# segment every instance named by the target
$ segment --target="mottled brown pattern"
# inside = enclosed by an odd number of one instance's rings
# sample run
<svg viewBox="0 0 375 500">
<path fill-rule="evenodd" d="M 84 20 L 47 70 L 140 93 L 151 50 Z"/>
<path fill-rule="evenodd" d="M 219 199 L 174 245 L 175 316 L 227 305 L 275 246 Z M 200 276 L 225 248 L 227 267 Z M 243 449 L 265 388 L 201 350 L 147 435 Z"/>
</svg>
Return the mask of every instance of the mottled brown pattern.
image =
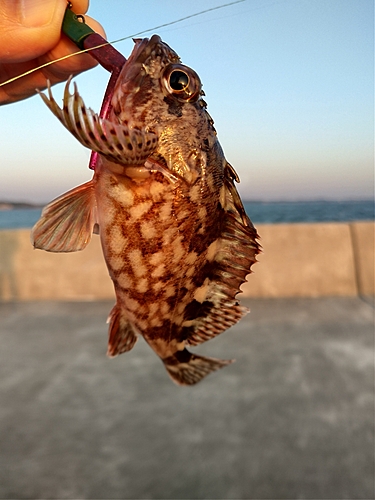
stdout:
<svg viewBox="0 0 375 500">
<path fill-rule="evenodd" d="M 212 119 L 200 94 L 200 80 L 194 71 L 181 65 L 177 54 L 154 35 L 150 40 L 136 40 L 136 45 L 121 73 L 114 92 L 112 113 L 107 121 L 101 121 L 87 110 L 77 92 L 64 96 L 65 110 L 60 110 L 51 96 L 45 101 L 66 127 L 85 145 L 96 143 L 94 149 L 100 154 L 93 180 L 59 201 L 52 202 L 34 233 L 36 246 L 49 250 L 74 251 L 75 244 L 53 245 L 48 242 L 57 238 L 42 236 L 45 229 L 58 231 L 58 220 L 72 199 L 79 208 L 85 205 L 80 200 L 84 195 L 90 215 L 85 227 L 93 228 L 98 222 L 104 255 L 116 292 L 117 302 L 110 315 L 108 354 L 112 356 L 130 350 L 140 333 L 163 361 L 170 376 L 178 384 L 194 384 L 209 373 L 231 362 L 189 354 L 185 345 L 196 345 L 217 335 L 238 321 L 246 312 L 236 299 L 240 286 L 245 280 L 259 250 L 256 231 L 245 213 L 234 183 L 237 179 L 236 173 L 226 161 L 216 135 Z M 175 64 L 178 71 L 187 72 L 189 83 L 184 89 L 173 89 L 168 75 L 173 74 Z M 47 218 L 52 216 L 54 221 L 52 225 Z"/>
<path fill-rule="evenodd" d="M 200 277 L 200 268 L 204 268 L 206 262 L 205 252 L 209 244 L 220 235 L 220 225 L 215 223 L 215 210 L 205 221 L 211 228 L 203 235 L 197 235 L 197 230 L 202 222 L 199 216 L 200 205 L 190 202 L 189 187 L 184 185 L 177 187 L 164 178 L 162 183 L 159 175 L 156 182 L 152 176 L 139 184 L 132 180 L 133 209 L 150 204 L 150 208 L 137 217 L 135 212 L 131 218 L 129 208 L 107 195 L 110 191 L 106 187 L 103 196 L 109 204 L 113 204 L 111 221 L 100 220 L 102 209 L 99 201 L 99 220 L 106 260 L 123 308 L 127 309 L 127 302 L 131 299 L 142 305 L 138 312 L 134 322 L 136 327 L 150 339 L 161 336 L 167 340 L 176 333 L 171 333 L 172 325 L 164 331 L 141 327 L 147 317 L 148 305 L 165 302 L 169 308 L 164 311 L 158 309 L 152 314 L 152 323 L 159 314 L 163 326 L 168 318 L 172 324 L 176 316 L 183 318 L 184 304 L 192 302 L 195 289 L 203 283 L 204 277 Z M 136 287 L 124 288 L 120 278 L 126 273 L 135 282 L 145 276 L 148 288 L 141 292 L 137 291 Z M 111 246 L 111 233 L 114 227 L 121 227 L 120 235 L 128 239 L 128 243 L 121 249 L 117 244 L 114 252 Z M 159 183 L 165 190 L 161 199 L 155 202 L 151 192 L 155 182 Z M 156 235 L 146 239 L 142 231 L 143 224 L 151 222 Z M 173 283 L 176 293 L 166 298 L 167 285 Z M 164 219 L 163 210 L 167 204 L 171 205 L 170 217 Z M 134 263 L 129 256 L 138 249 L 139 254 L 135 254 L 138 265 L 134 270 Z M 153 280 L 164 285 L 156 292 L 152 286 Z M 136 277 L 136 269 L 141 270 L 144 265 L 145 271 Z M 98 184 L 102 186 L 103 180 L 99 177 L 106 174 L 98 174 Z M 189 276 L 189 272 L 193 265 L 194 274 Z M 117 266 L 117 260 L 121 260 L 121 268 Z M 158 253 L 162 253 L 162 260 L 158 259 Z M 127 184 L 123 189 L 130 189 Z"/>
</svg>

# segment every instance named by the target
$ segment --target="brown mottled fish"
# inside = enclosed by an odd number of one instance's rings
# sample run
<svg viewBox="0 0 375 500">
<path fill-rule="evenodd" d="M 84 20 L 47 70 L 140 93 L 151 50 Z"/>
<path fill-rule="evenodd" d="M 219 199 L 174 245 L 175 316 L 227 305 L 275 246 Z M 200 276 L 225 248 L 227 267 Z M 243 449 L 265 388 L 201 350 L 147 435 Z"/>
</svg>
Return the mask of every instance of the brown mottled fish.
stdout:
<svg viewBox="0 0 375 500">
<path fill-rule="evenodd" d="M 245 212 L 234 183 L 239 180 L 233 168 L 226 160 L 217 138 L 212 118 L 207 112 L 199 77 L 192 69 L 181 64 L 179 56 L 155 34 L 149 39 L 136 39 L 134 48 L 117 81 L 112 100 L 112 111 L 107 119 L 102 119 L 85 106 L 75 86 L 73 94 L 69 93 L 69 81 L 65 90 L 62 110 L 56 103 L 49 89 L 49 97 L 42 96 L 45 102 L 68 130 L 85 146 L 100 154 L 93 179 L 61 196 L 47 205 L 32 232 L 33 247 L 54 252 L 69 252 L 81 250 L 89 243 L 93 232 L 99 232 L 105 258 L 115 289 L 117 301 L 109 316 L 109 333 L 108 356 L 115 356 L 132 349 L 139 333 L 162 360 L 172 380 L 181 385 L 194 384 L 211 372 L 232 362 L 192 354 L 186 348 L 209 340 L 233 325 L 248 312 L 236 299 L 241 284 L 245 282 L 258 253 L 257 233 Z"/>
</svg>

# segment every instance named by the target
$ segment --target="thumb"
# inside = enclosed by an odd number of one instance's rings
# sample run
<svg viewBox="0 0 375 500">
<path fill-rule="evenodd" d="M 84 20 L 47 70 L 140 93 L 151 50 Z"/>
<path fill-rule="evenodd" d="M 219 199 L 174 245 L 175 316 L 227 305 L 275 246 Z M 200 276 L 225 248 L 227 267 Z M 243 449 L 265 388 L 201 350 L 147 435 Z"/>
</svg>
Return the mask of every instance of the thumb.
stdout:
<svg viewBox="0 0 375 500">
<path fill-rule="evenodd" d="M 33 59 L 49 51 L 57 44 L 60 37 L 62 21 L 67 4 L 65 0 L 2 0 L 0 3 L 0 61 L 15 63 Z"/>
</svg>

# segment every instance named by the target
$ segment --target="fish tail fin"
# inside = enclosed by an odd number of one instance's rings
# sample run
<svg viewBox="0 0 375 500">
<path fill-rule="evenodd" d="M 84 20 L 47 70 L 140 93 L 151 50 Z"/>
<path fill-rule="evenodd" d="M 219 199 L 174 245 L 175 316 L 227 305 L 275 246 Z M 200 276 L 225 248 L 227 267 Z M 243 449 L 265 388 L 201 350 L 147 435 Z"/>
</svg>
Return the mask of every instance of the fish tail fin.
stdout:
<svg viewBox="0 0 375 500">
<path fill-rule="evenodd" d="M 111 311 L 108 318 L 107 323 L 109 323 L 109 334 L 107 355 L 110 357 L 114 357 L 125 352 L 130 351 L 133 347 L 137 340 L 137 334 L 132 324 L 121 316 L 121 311 L 117 304 L 116 304 Z"/>
<path fill-rule="evenodd" d="M 195 384 L 212 372 L 231 364 L 235 360 L 222 360 L 214 358 L 201 356 L 191 353 L 185 349 L 181 351 L 176 352 L 173 356 L 163 359 L 164 364 L 169 375 L 174 382 L 179 385 L 191 385 Z"/>
</svg>

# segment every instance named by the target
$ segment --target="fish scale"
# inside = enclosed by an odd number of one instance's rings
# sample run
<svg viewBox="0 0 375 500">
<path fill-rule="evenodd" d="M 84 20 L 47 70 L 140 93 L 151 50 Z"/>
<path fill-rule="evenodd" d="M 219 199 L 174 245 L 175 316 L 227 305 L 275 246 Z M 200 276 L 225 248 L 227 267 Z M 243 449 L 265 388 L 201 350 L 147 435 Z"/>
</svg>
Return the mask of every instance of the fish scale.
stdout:
<svg viewBox="0 0 375 500">
<path fill-rule="evenodd" d="M 105 120 L 86 108 L 75 86 L 71 95 L 68 82 L 64 95 L 64 106 L 60 109 L 50 92 L 43 100 L 62 123 L 81 143 L 98 154 L 93 180 L 50 202 L 32 231 L 33 247 L 50 251 L 67 252 L 81 250 L 89 243 L 93 230 L 99 233 L 105 259 L 116 294 L 116 303 L 109 316 L 108 355 L 112 357 L 132 349 L 140 334 L 160 358 L 173 381 L 181 385 L 192 385 L 210 373 L 233 362 L 191 354 L 185 347 L 210 340 L 240 320 L 247 311 L 236 298 L 260 250 L 257 232 L 245 212 L 234 183 L 239 180 L 233 168 L 225 159 L 211 117 L 207 112 L 199 77 L 192 69 L 182 65 L 176 53 L 155 34 L 151 39 L 138 39 L 116 82 L 108 116 Z"/>
</svg>

